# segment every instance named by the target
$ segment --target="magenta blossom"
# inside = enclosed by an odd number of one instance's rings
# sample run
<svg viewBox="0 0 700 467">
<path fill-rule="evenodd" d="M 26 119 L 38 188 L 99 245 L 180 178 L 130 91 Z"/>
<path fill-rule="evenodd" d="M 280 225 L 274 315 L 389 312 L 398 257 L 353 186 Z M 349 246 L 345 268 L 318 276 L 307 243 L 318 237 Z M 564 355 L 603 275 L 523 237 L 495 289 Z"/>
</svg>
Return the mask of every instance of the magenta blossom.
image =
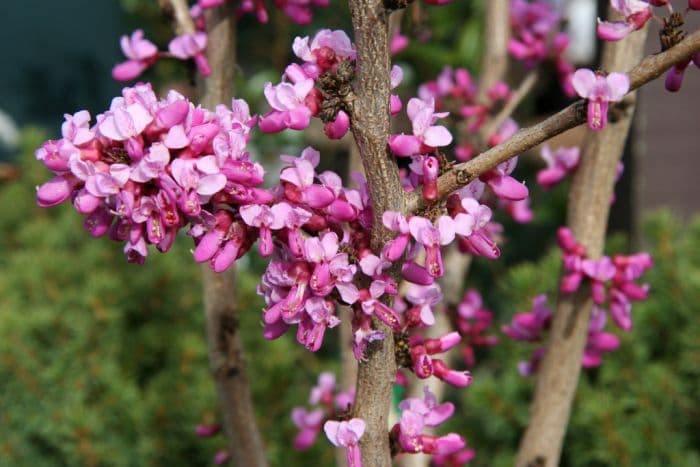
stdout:
<svg viewBox="0 0 700 467">
<path fill-rule="evenodd" d="M 553 151 L 550 149 L 549 145 L 544 144 L 541 151 L 541 156 L 547 165 L 547 168 L 540 170 L 537 174 L 537 181 L 543 188 L 548 189 L 553 187 L 562 181 L 566 175 L 573 172 L 577 168 L 580 157 L 580 149 L 577 147 L 560 147 Z"/>
<path fill-rule="evenodd" d="M 361 452 L 360 453 L 359 441 L 362 437 L 365 431 L 366 426 L 364 421 L 358 418 L 354 418 L 347 421 L 341 421 L 329 420 L 324 425 L 324 430 L 328 438 L 335 447 L 344 447 L 346 450 L 347 467 L 362 467 Z"/>
<path fill-rule="evenodd" d="M 153 43 L 144 38 L 144 31 L 139 29 L 133 32 L 131 37 L 125 35 L 121 37 L 120 43 L 122 51 L 128 60 L 116 65 L 112 71 L 112 75 L 115 80 L 121 81 L 125 81 L 137 78 L 143 71 L 157 61 L 158 57 L 158 49 Z"/>
<path fill-rule="evenodd" d="M 437 119 L 446 117 L 448 112 L 435 112 L 435 104 L 432 98 L 426 101 L 416 98 L 411 98 L 407 105 L 407 113 L 412 123 L 413 135 L 398 134 L 392 135 L 389 139 L 389 146 L 395 155 L 405 157 L 434 151 L 438 147 L 448 146 L 452 141 L 452 136 L 445 126 L 438 125 L 434 125 Z"/>
<path fill-rule="evenodd" d="M 203 32 L 198 32 L 193 34 L 185 34 L 175 37 L 169 44 L 169 51 L 173 56 L 182 60 L 186 60 L 192 58 L 195 62 L 200 73 L 204 76 L 209 76 L 212 72 L 204 53 L 207 43 L 207 35 Z"/>
<path fill-rule="evenodd" d="M 629 90 L 630 84 L 629 78 L 626 74 L 613 72 L 606 76 L 595 73 L 588 69 L 579 69 L 574 74 L 572 83 L 577 93 L 583 98 L 588 100 L 588 124 L 591 129 L 597 131 L 605 127 L 607 120 L 608 102 L 619 102 Z"/>
</svg>

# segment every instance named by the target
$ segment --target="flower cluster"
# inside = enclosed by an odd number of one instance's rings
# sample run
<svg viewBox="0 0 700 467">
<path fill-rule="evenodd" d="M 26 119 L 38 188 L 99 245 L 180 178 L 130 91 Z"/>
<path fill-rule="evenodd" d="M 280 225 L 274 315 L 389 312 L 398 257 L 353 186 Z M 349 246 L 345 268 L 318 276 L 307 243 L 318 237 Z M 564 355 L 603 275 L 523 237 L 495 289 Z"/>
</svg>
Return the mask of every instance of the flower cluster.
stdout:
<svg viewBox="0 0 700 467">
<path fill-rule="evenodd" d="M 546 306 L 547 296 L 543 294 L 536 296 L 533 300 L 532 310 L 528 312 L 516 313 L 509 325 L 502 326 L 502 332 L 514 340 L 531 342 L 541 344 L 532 353 L 529 361 L 521 361 L 518 365 L 518 371 L 523 376 L 531 376 L 537 372 L 540 363 L 547 349 L 542 345 L 545 340 L 545 332 L 550 329 L 552 318 L 552 313 Z M 606 315 L 602 310 L 595 308 L 590 319 L 586 344 L 581 364 L 585 368 L 598 367 L 602 362 L 602 354 L 614 351 L 619 347 L 619 339 L 614 334 L 603 331 L 606 320 Z"/>
<path fill-rule="evenodd" d="M 147 244 L 153 244 L 162 252 L 168 251 L 178 231 L 187 226 L 197 245 L 194 256 L 197 261 L 211 261 L 212 268 L 220 272 L 228 267 L 250 247 L 252 230 L 240 219 L 239 207 L 268 200 L 272 195 L 258 187 L 263 181 L 263 168 L 250 160 L 246 147 L 255 119 L 250 116 L 247 104 L 241 100 L 233 100 L 231 110 L 220 104 L 214 112 L 195 106 L 173 90 L 166 99 L 158 100 L 148 84 L 123 89 L 122 96 L 114 99 L 109 110 L 97 116 L 96 123 L 90 127 L 90 115 L 86 110 L 65 117 L 61 140 L 45 142 L 35 154 L 56 176 L 38 188 L 37 199 L 40 206 L 50 207 L 71 199 L 76 210 L 86 216 L 85 227 L 94 237 L 108 234 L 111 239 L 125 242 L 124 252 L 130 262 L 143 263 L 148 253 Z"/>
<path fill-rule="evenodd" d="M 566 228 L 560 228 L 557 235 L 559 245 L 563 252 L 563 258 L 565 273 L 560 285 L 560 290 L 564 293 L 571 293 L 578 290 L 583 280 L 587 279 L 590 283 L 592 298 L 596 307 L 601 307 L 607 302 L 609 306 L 609 312 L 615 324 L 623 331 L 628 331 L 632 329 L 631 310 L 631 302 L 643 300 L 647 298 L 649 288 L 648 284 L 638 285 L 635 281 L 641 277 L 643 273 L 653 265 L 653 261 L 650 255 L 645 252 L 634 254 L 629 256 L 615 255 L 611 258 L 606 255 L 595 261 L 586 257 L 585 250 L 581 244 L 577 243 L 570 230 Z"/>
<path fill-rule="evenodd" d="M 331 420 L 348 412 L 354 400 L 354 387 L 344 392 L 340 392 L 333 373 L 325 372 L 319 375 L 318 384 L 310 391 L 309 402 L 314 408 L 308 410 L 303 407 L 296 407 L 292 410 L 291 419 L 299 431 L 294 441 L 294 448 L 298 450 L 306 450 L 313 445 L 325 421 Z"/>
<path fill-rule="evenodd" d="M 419 87 L 419 95 L 422 101 L 430 103 L 430 119 L 425 119 L 426 114 L 411 119 L 420 123 L 427 121 L 431 123 L 424 131 L 430 130 L 432 134 L 444 134 L 442 126 L 432 125 L 436 117 L 444 118 L 449 115 L 445 112 L 434 113 L 432 109 L 454 108 L 458 116 L 466 120 L 466 134 L 460 134 L 460 139 L 454 152 L 458 161 L 470 160 L 479 149 L 475 142 L 481 139 L 480 134 L 492 117 L 511 97 L 510 88 L 500 81 L 487 90 L 484 101 L 477 101 L 477 89 L 467 71 L 463 69 L 452 70 L 446 67 L 435 81 L 427 82 Z M 517 156 L 483 174 L 468 190 L 473 198 L 479 200 L 484 193 L 485 183 L 500 201 L 501 206 L 519 222 L 529 222 L 532 214 L 527 207 L 529 193 L 525 185 L 514 179 L 511 174 L 517 165 Z M 422 183 L 423 194 L 426 199 L 431 200 L 437 190 L 436 183 L 438 175 L 442 169 L 432 157 L 441 156 L 433 147 L 434 152 L 412 156 L 412 162 L 409 167 L 411 171 L 406 178 L 404 185 L 410 191 Z M 518 131 L 518 125 L 511 119 L 507 119 L 495 129 L 492 134 L 486 135 L 486 144 L 492 147 L 505 141 Z M 404 142 L 407 137 L 403 135 L 394 135 L 395 142 Z M 432 148 L 420 147 L 420 151 Z M 443 142 L 448 143 L 446 137 Z M 449 142 L 453 141 L 450 135 Z"/>
<path fill-rule="evenodd" d="M 455 433 L 439 436 L 424 433 L 425 429 L 439 426 L 454 414 L 454 405 L 448 402 L 439 405 L 437 400 L 428 387 L 424 387 L 424 399 L 414 398 L 407 398 L 400 403 L 401 415 L 399 422 L 395 424 L 390 433 L 390 440 L 393 454 L 403 453 L 422 453 L 439 456 L 443 466 L 449 457 L 456 455 L 465 448 L 466 442 L 462 437 Z M 474 457 L 473 451 L 470 451 L 471 455 L 467 456 L 460 454 L 462 458 L 469 457 L 464 462 Z"/>
<path fill-rule="evenodd" d="M 265 0 L 198 0 L 191 10 L 193 17 L 199 19 L 203 10 L 217 7 L 232 1 L 236 3 L 236 9 L 239 14 L 250 13 L 255 13 L 257 18 L 260 23 L 268 23 L 269 15 L 265 5 Z M 274 6 L 278 8 L 290 19 L 296 24 L 305 25 L 309 24 L 313 18 L 313 14 L 312 7 L 325 7 L 329 5 L 329 0 L 274 0 Z"/>
<path fill-rule="evenodd" d="M 531 69 L 544 61 L 551 60 L 554 64 L 560 82 L 565 93 L 569 96 L 575 95 L 571 86 L 571 77 L 574 70 L 573 65 L 565 59 L 565 53 L 570 41 L 569 36 L 560 30 L 562 23 L 561 17 L 553 8 L 550 2 L 536 0 L 531 2 L 527 0 L 511 0 L 510 17 L 512 36 L 508 42 L 508 51 L 514 58 L 523 62 L 526 68 Z"/>
<path fill-rule="evenodd" d="M 604 331 L 608 313 L 617 327 L 626 332 L 632 329 L 631 312 L 631 302 L 646 299 L 648 292 L 648 284 L 640 285 L 635 282 L 652 264 L 652 260 L 648 253 L 640 253 L 628 256 L 616 255 L 611 258 L 605 256 L 596 261 L 586 258 L 584 246 L 576 242 L 570 230 L 566 228 L 560 228 L 558 232 L 558 243 L 564 254 L 564 264 L 565 274 L 560 285 L 560 292 L 571 293 L 577 290 L 584 279 L 588 279 L 594 304 L 589 324 L 587 339 L 582 362 L 584 368 L 598 367 L 602 362 L 602 355 L 615 350 L 620 346 L 619 337 Z M 534 298 L 532 310 L 525 313 L 517 313 L 512 319 L 511 324 L 502 326 L 502 333 L 515 340 L 544 343 L 544 332 L 551 327 L 552 313 L 546 306 L 547 296 L 543 294 Z M 519 372 L 525 376 L 534 374 L 546 350 L 543 345 L 533 351 L 530 360 L 519 364 Z M 607 301 L 608 311 L 603 307 Z"/>
<path fill-rule="evenodd" d="M 483 334 L 491 327 L 493 320 L 493 312 L 483 307 L 482 297 L 476 289 L 471 289 L 466 291 L 461 302 L 457 306 L 455 317 L 457 330 L 462 337 L 462 356 L 467 367 L 473 367 L 475 363 L 475 347 L 489 347 L 498 344 L 498 336 Z"/>
<path fill-rule="evenodd" d="M 320 348 L 326 328 L 338 325 L 340 320 L 334 315 L 337 300 L 350 305 L 365 297 L 353 282 L 358 269 L 349 255 L 366 249 L 369 241 L 364 227 L 371 216 L 363 178 L 357 177 L 362 191 L 343 187 L 340 177 L 332 172 L 315 173 L 321 155 L 312 148 L 306 148 L 300 157 L 281 156 L 288 165 L 281 170 L 281 184 L 276 190 L 272 206 L 259 206 L 259 211 L 245 216 L 244 220 L 252 225 L 259 225 L 261 253 L 265 255 L 274 254 L 258 288 L 258 293 L 264 296 L 267 306 L 263 313 L 264 336 L 271 340 L 283 335 L 292 323 L 298 325 L 297 340 L 313 352 Z M 276 248 L 271 249 L 273 231 L 276 238 Z"/>
<path fill-rule="evenodd" d="M 266 83 L 264 93 L 267 101 L 272 109 L 260 119 L 260 129 L 266 133 L 274 133 L 287 129 L 302 130 L 309 126 L 312 116 L 317 116 L 325 122 L 325 133 L 334 140 L 340 138 L 348 131 L 350 120 L 343 100 L 350 92 L 350 85 L 354 72 L 355 48 L 344 31 L 324 29 L 318 32 L 313 39 L 296 37 L 292 47 L 295 54 L 303 63 L 295 63 L 288 65 L 279 84 Z"/>
</svg>

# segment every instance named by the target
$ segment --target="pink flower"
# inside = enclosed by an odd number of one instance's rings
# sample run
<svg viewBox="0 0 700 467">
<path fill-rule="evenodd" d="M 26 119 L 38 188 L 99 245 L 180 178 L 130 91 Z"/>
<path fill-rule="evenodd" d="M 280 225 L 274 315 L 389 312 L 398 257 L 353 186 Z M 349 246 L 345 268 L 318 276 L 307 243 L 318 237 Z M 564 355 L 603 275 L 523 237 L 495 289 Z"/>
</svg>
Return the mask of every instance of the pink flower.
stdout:
<svg viewBox="0 0 700 467">
<path fill-rule="evenodd" d="M 293 83 L 283 82 L 275 86 L 270 83 L 265 84 L 264 94 L 269 104 L 273 110 L 269 112 L 260 119 L 260 129 L 266 133 L 274 133 L 289 128 L 296 130 L 302 130 L 309 126 L 311 117 L 313 113 L 306 104 L 306 99 L 314 87 L 314 81 L 309 78 Z"/>
<path fill-rule="evenodd" d="M 548 189 L 556 185 L 568 174 L 573 172 L 577 168 L 580 157 L 580 149 L 577 147 L 561 147 L 552 152 L 548 144 L 544 144 L 541 151 L 541 156 L 547 165 L 547 168 L 540 170 L 537 174 L 537 181 L 543 188 Z"/>
<path fill-rule="evenodd" d="M 364 421 L 358 418 L 354 418 L 350 420 L 340 422 L 333 420 L 327 421 L 324 425 L 324 430 L 328 438 L 335 447 L 345 447 L 347 454 L 347 467 L 362 467 L 361 453 L 359 446 L 359 441 L 362 437 L 365 431 L 366 426 Z"/>
<path fill-rule="evenodd" d="M 281 230 L 284 226 L 284 218 L 281 212 L 272 209 L 265 205 L 252 204 L 241 207 L 239 211 L 242 219 L 248 226 L 259 228 L 259 249 L 261 256 L 266 257 L 271 256 L 273 249 L 271 230 Z"/>
<path fill-rule="evenodd" d="M 572 83 L 577 93 L 583 98 L 588 100 L 588 124 L 591 129 L 597 131 L 605 127 L 607 119 L 608 102 L 615 102 L 620 101 L 629 90 L 630 83 L 627 74 L 613 72 L 606 76 L 603 76 L 588 69 L 579 69 L 574 74 Z"/>
<path fill-rule="evenodd" d="M 103 115 L 97 126 L 99 133 L 103 136 L 116 141 L 124 141 L 136 137 L 152 122 L 154 117 L 144 105 L 138 102 L 134 102 L 129 104 L 122 98 L 115 98 L 112 103 L 110 110 Z"/>
<path fill-rule="evenodd" d="M 622 39 L 635 30 L 641 29 L 652 16 L 652 11 L 648 2 L 640 0 L 611 0 L 611 6 L 621 14 L 625 19 L 624 21 L 614 22 L 605 22 L 598 19 L 598 35 L 602 40 L 615 41 Z"/>
<path fill-rule="evenodd" d="M 336 379 L 334 374 L 329 372 L 324 372 L 319 375 L 318 384 L 312 388 L 309 399 L 309 403 L 313 405 L 317 404 L 332 405 L 333 403 L 333 393 L 336 388 Z"/>
<path fill-rule="evenodd" d="M 153 43 L 144 38 L 144 31 L 139 29 L 134 31 L 130 37 L 125 35 L 121 37 L 120 43 L 122 51 L 128 60 L 116 65 L 112 71 L 112 75 L 115 80 L 124 81 L 134 79 L 140 75 L 143 71 L 157 61 L 158 55 L 158 49 Z"/>
<path fill-rule="evenodd" d="M 345 59 L 354 60 L 356 55 L 355 49 L 349 38 L 345 32 L 341 30 L 322 29 L 311 39 L 307 36 L 302 38 L 296 36 L 292 48 L 295 55 L 305 62 L 303 67 L 308 76 L 314 79 L 318 77 L 323 71 L 333 68 L 340 60 Z"/>
<path fill-rule="evenodd" d="M 296 427 L 300 430 L 294 441 L 294 448 L 298 450 L 304 450 L 309 448 L 314 442 L 321 428 L 321 424 L 324 418 L 324 411 L 320 408 L 309 412 L 301 407 L 295 407 L 292 411 L 291 416 L 292 420 Z"/>
<path fill-rule="evenodd" d="M 412 123 L 413 135 L 407 135 L 403 134 L 392 135 L 389 139 L 389 146 L 395 155 L 405 157 L 433 151 L 435 148 L 449 145 L 452 141 L 452 136 L 445 126 L 433 125 L 439 118 L 443 118 L 447 116 L 447 112 L 435 113 L 435 104 L 432 98 L 426 101 L 417 98 L 413 98 L 409 100 L 407 107 L 407 113 Z"/>
<path fill-rule="evenodd" d="M 480 177 L 480 180 L 488 184 L 496 196 L 504 200 L 515 201 L 523 200 L 528 197 L 529 191 L 525 185 L 514 178 L 510 175 L 514 170 L 517 165 L 518 157 L 514 157 L 500 164 L 495 168 Z"/>
<path fill-rule="evenodd" d="M 171 40 L 168 47 L 171 54 L 178 59 L 185 60 L 193 58 L 200 73 L 204 76 L 209 76 L 212 72 L 204 53 L 207 43 L 207 37 L 205 32 L 197 32 L 197 33 L 183 34 L 178 36 Z"/>
<path fill-rule="evenodd" d="M 424 246 L 426 253 L 426 258 L 425 262 L 427 271 L 434 277 L 441 277 L 444 272 L 443 264 L 440 249 L 440 245 L 446 245 L 450 243 L 454 240 L 455 232 L 455 224 L 452 218 L 448 216 L 441 216 L 438 220 L 437 228 L 429 220 L 418 216 L 413 216 L 409 221 L 409 227 L 411 234 L 416 241 Z"/>
</svg>

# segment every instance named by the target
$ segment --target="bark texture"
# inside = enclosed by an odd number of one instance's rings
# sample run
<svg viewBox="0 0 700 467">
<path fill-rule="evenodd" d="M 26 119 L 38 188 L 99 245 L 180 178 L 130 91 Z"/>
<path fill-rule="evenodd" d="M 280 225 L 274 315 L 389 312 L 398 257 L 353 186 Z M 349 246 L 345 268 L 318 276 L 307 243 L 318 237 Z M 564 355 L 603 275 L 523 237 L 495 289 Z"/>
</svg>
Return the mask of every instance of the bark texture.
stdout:
<svg viewBox="0 0 700 467">
<path fill-rule="evenodd" d="M 403 211 L 403 190 L 401 186 L 397 166 L 387 149 L 387 142 L 390 131 L 389 110 L 390 85 L 389 80 L 390 65 L 389 48 L 389 15 L 381 0 L 349 0 L 357 57 L 356 77 L 354 85 L 354 99 L 351 106 L 351 128 L 359 149 L 371 196 L 374 215 L 374 224 L 371 241 L 373 250 L 378 251 L 392 235 L 381 223 L 382 212 L 389 210 Z M 388 431 L 388 417 L 396 368 L 394 353 L 393 333 L 390 328 L 375 319 L 375 327 L 385 333 L 386 338 L 369 346 L 365 361 L 361 362 L 358 369 L 357 390 L 353 416 L 362 418 L 366 423 L 366 431 L 360 443 L 363 465 L 375 467 L 391 467 Z"/>
<path fill-rule="evenodd" d="M 550 467 L 558 465 L 564 438 L 581 369 L 581 361 L 588 333 L 588 329 L 593 302 L 588 287 L 581 287 L 575 294 L 560 294 L 550 333 L 546 354 L 539 369 L 529 425 L 520 445 L 516 465 L 523 467 L 534 465 Z M 586 138 L 580 164 L 573 181 L 569 197 L 567 222 L 577 240 L 585 246 L 588 256 L 595 259 L 602 255 L 611 199 L 615 184 L 616 169 L 621 157 L 628 134 L 635 105 L 635 93 L 625 98 L 625 105 L 618 116 L 598 133 L 589 132 Z M 605 44 L 601 69 L 612 71 L 628 71 L 642 57 L 646 33 L 646 29 L 630 36 L 623 41 Z"/>
</svg>

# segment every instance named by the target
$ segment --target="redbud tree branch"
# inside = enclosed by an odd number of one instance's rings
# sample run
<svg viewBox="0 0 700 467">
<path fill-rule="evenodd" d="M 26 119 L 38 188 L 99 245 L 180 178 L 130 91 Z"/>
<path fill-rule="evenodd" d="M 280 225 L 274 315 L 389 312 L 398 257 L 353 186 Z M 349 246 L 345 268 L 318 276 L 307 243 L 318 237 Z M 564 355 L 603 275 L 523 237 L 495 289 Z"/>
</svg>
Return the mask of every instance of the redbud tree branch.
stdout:
<svg viewBox="0 0 700 467">
<path fill-rule="evenodd" d="M 458 164 L 441 176 L 438 181 L 439 198 L 443 199 L 456 190 L 464 186 L 501 163 L 524 152 L 553 137 L 586 122 L 586 104 L 581 99 L 536 125 L 522 129 L 507 141 L 484 152 L 470 161 Z M 660 76 L 675 64 L 689 59 L 692 55 L 700 50 L 700 30 L 689 35 L 680 43 L 664 52 L 648 56 L 628 72 L 631 91 L 636 89 Z M 421 190 L 417 189 L 406 197 L 406 213 L 413 213 L 425 207 L 426 203 L 421 194 Z"/>
<path fill-rule="evenodd" d="M 239 330 L 238 311 L 234 304 L 235 267 L 231 267 L 223 273 L 215 273 L 206 265 L 202 265 L 202 274 L 205 320 L 210 365 L 217 391 L 224 429 L 227 437 L 229 453 L 239 467 L 255 467 L 267 465 L 261 436 L 258 430 Z M 220 7 L 207 11 L 205 17 L 209 46 L 205 52 L 212 71 L 210 76 L 200 81 L 200 103 L 206 108 L 213 110 L 217 104 L 229 104 L 234 94 L 234 74 L 236 55 L 236 18 L 234 8 L 230 2 Z M 172 11 L 178 33 L 192 33 L 196 30 L 185 0 L 167 0 L 168 6 Z"/>
<path fill-rule="evenodd" d="M 387 141 L 390 133 L 389 102 L 390 97 L 389 14 L 381 0 L 349 0 L 357 57 L 356 76 L 354 84 L 354 99 L 350 108 L 352 132 L 359 149 L 372 201 L 374 220 L 370 246 L 377 252 L 392 237 L 392 233 L 383 227 L 382 214 L 386 211 L 403 211 L 404 197 L 396 162 L 388 152 Z M 363 465 L 375 467 L 391 467 L 388 431 L 388 417 L 396 368 L 394 352 L 393 333 L 389 327 L 375 319 L 373 324 L 387 336 L 383 340 L 373 342 L 368 348 L 365 361 L 359 363 L 355 404 L 352 415 L 362 418 L 366 424 L 366 431 L 360 442 Z"/>
<path fill-rule="evenodd" d="M 539 368 L 529 424 L 520 444 L 516 465 L 522 467 L 535 464 L 550 467 L 558 465 L 564 438 L 581 369 L 581 361 L 586 342 L 593 303 L 589 287 L 581 287 L 576 293 L 559 295 L 544 357 Z M 635 105 L 634 93 L 626 99 L 627 105 L 620 116 L 609 123 L 604 130 L 597 133 L 590 132 L 585 139 L 580 165 L 574 177 L 569 195 L 567 223 L 577 240 L 586 248 L 587 256 L 596 260 L 602 255 L 612 194 L 614 190 L 617 167 L 622 154 L 631 123 Z M 643 54 L 647 28 L 617 43 L 607 42 L 604 48 L 602 64 L 603 69 L 629 69 Z M 633 79 L 636 88 L 645 78 L 638 74 Z"/>
</svg>

